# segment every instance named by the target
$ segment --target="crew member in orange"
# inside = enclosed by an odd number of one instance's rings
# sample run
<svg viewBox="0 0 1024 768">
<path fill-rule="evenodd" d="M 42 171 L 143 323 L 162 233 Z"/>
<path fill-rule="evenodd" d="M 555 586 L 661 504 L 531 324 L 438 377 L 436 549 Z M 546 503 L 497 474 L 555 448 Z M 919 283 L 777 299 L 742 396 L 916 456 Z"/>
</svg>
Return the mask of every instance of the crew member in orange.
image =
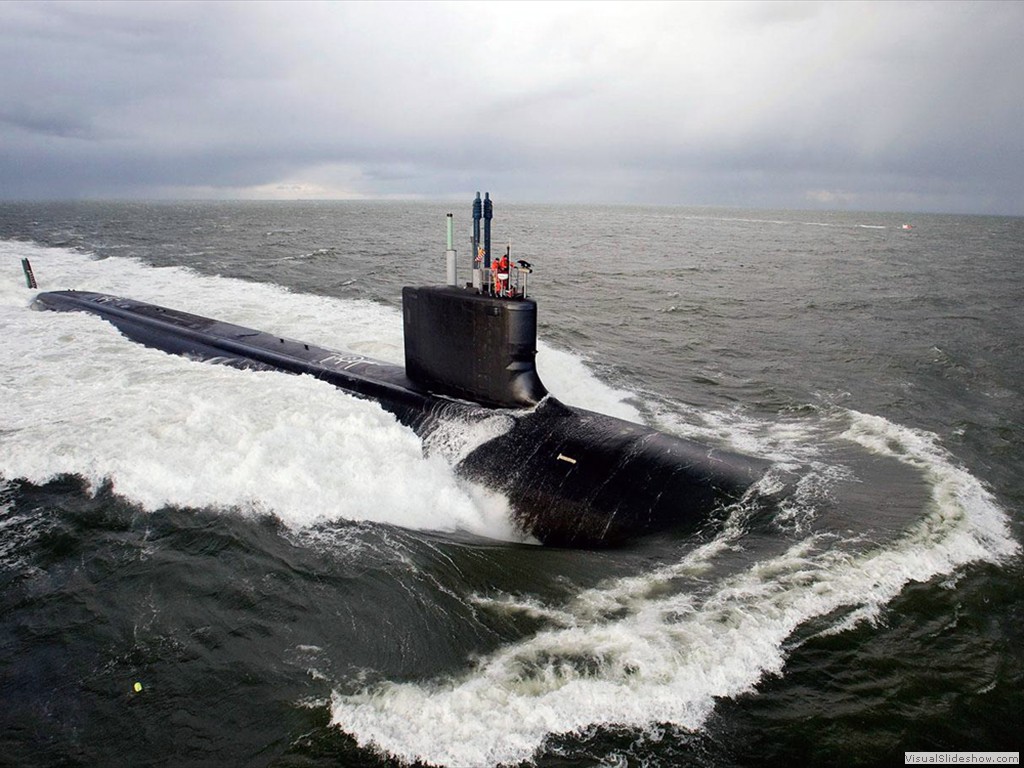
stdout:
<svg viewBox="0 0 1024 768">
<path fill-rule="evenodd" d="M 506 254 L 500 257 L 493 265 L 494 271 L 494 288 L 496 295 L 500 296 L 504 295 L 508 284 L 509 272 L 509 261 L 507 251 Z"/>
</svg>

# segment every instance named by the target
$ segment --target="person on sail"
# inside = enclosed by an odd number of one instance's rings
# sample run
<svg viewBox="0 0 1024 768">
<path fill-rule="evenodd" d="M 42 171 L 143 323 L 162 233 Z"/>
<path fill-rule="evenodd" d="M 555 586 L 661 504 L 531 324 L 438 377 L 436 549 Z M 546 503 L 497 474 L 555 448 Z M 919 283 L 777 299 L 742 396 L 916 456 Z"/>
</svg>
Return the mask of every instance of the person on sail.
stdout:
<svg viewBox="0 0 1024 768">
<path fill-rule="evenodd" d="M 501 296 L 507 295 L 509 280 L 509 263 L 508 252 L 507 252 L 494 263 L 494 290 L 496 295 Z"/>
</svg>

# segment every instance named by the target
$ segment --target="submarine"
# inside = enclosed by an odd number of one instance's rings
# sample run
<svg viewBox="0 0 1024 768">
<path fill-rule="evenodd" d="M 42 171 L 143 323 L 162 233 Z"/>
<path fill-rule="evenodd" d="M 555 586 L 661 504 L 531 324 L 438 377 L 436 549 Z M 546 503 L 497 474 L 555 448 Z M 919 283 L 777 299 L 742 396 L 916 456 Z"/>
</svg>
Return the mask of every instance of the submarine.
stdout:
<svg viewBox="0 0 1024 768">
<path fill-rule="evenodd" d="M 427 443 L 439 428 L 469 429 L 497 417 L 497 433 L 455 460 L 456 475 L 505 495 L 518 525 L 543 545 L 583 548 L 609 548 L 655 532 L 695 528 L 729 504 L 739 500 L 769 468 L 767 461 L 708 446 L 628 421 L 566 405 L 547 392 L 536 369 L 537 302 L 527 294 L 532 265 L 525 260 L 511 261 L 511 245 L 502 256 L 491 259 L 492 200 L 477 193 L 473 203 L 472 280 L 458 285 L 452 214 L 447 214 L 446 284 L 402 288 L 405 367 L 327 348 L 129 298 L 76 290 L 38 293 L 35 309 L 90 312 L 112 323 L 126 338 L 169 353 L 245 368 L 310 375 L 363 399 L 374 400 Z"/>
</svg>

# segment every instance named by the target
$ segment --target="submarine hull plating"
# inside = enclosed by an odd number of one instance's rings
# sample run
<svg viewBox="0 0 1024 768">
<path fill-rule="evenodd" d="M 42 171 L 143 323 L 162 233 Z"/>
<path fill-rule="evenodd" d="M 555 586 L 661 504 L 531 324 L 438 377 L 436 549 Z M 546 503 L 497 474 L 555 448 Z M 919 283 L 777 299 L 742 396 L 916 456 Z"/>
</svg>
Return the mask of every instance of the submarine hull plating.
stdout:
<svg viewBox="0 0 1024 768">
<path fill-rule="evenodd" d="M 694 527 L 706 521 L 710 512 L 741 497 L 769 466 L 744 456 L 718 450 L 615 418 L 571 407 L 549 397 L 527 416 L 517 420 L 510 430 L 469 455 L 458 467 L 462 475 L 491 485 L 505 494 L 519 515 L 521 524 L 542 542 L 567 546 L 609 545 L 661 530 Z"/>
<path fill-rule="evenodd" d="M 35 299 L 38 308 L 61 311 L 88 311 L 112 322 L 127 338 L 166 352 L 248 368 L 312 375 L 362 398 L 374 400 L 424 438 L 444 422 L 461 420 L 469 424 L 501 414 L 509 416 L 510 426 L 505 433 L 478 446 L 456 465 L 457 474 L 505 494 L 522 528 L 544 544 L 580 547 L 606 547 L 655 531 L 698 525 L 715 509 L 740 498 L 768 467 L 766 462 L 718 450 L 618 419 L 567 406 L 548 395 L 534 408 L 491 408 L 442 395 L 410 379 L 401 366 L 322 348 L 243 327 L 142 302 L 96 293 L 66 291 L 42 293 Z"/>
</svg>

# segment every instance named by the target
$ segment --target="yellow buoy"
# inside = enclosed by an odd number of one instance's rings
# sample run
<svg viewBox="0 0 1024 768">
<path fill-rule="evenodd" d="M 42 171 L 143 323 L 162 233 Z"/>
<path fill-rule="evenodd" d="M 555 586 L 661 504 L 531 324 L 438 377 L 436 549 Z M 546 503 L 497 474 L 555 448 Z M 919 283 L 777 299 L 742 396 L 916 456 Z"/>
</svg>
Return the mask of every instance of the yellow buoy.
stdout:
<svg viewBox="0 0 1024 768">
<path fill-rule="evenodd" d="M 133 688 L 136 693 L 141 692 L 143 688 L 141 682 L 135 682 Z"/>
</svg>

